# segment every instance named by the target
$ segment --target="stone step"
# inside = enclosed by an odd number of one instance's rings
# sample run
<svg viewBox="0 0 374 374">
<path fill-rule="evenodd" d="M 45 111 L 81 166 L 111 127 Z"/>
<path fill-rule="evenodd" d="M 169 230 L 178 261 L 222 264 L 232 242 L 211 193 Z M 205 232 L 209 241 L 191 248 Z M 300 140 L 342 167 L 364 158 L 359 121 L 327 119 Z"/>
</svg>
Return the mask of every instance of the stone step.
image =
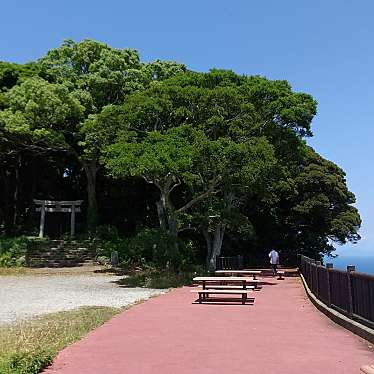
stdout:
<svg viewBox="0 0 374 374">
<path fill-rule="evenodd" d="M 43 243 L 33 243 L 28 249 L 26 259 L 28 266 L 33 267 L 66 267 L 81 266 L 84 264 L 95 264 L 96 248 L 89 246 L 89 242 L 70 241 L 60 240 L 51 240 Z"/>
</svg>

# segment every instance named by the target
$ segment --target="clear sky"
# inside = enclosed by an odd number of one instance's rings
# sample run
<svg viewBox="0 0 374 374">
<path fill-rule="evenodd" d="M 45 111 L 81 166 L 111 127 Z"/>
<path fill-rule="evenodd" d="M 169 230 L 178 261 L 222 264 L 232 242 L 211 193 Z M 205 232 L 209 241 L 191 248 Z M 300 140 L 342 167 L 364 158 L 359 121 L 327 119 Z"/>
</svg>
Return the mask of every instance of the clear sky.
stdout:
<svg viewBox="0 0 374 374">
<path fill-rule="evenodd" d="M 44 0 L 14 0 L 1 3 L 2 15 L 0 25 L 0 61 L 24 62 L 36 59 L 68 38 L 78 41 L 85 38 L 96 39 L 118 48 L 130 47 L 139 50 L 143 61 L 158 59 L 173 60 L 184 63 L 192 70 L 206 71 L 213 67 L 231 69 L 238 73 L 260 75 L 273 79 L 287 79 L 295 90 L 312 94 L 319 101 L 318 114 L 313 123 L 314 137 L 308 142 L 323 156 L 335 162 L 345 170 L 349 187 L 356 194 L 358 207 L 363 220 L 361 232 L 362 240 L 355 246 L 349 245 L 339 248 L 338 253 L 345 255 L 374 255 L 374 131 L 372 111 L 374 107 L 374 0 L 265 0 L 261 1 L 247 0 L 195 0 L 183 1 L 169 0 L 147 1 L 105 0 L 62 0 L 58 1 Z"/>
</svg>

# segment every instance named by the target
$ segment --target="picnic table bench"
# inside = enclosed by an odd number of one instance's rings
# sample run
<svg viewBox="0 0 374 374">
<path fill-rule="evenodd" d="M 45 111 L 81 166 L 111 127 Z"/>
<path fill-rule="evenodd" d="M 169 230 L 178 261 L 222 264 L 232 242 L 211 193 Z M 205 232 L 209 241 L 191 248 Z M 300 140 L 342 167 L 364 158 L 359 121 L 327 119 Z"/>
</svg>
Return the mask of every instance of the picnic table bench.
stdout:
<svg viewBox="0 0 374 374">
<path fill-rule="evenodd" d="M 360 369 L 363 373 L 368 374 L 374 374 L 374 365 L 365 365 L 360 368 Z"/>
<path fill-rule="evenodd" d="M 248 298 L 248 293 L 252 291 L 245 289 L 240 290 L 236 289 L 237 290 L 229 289 L 208 289 L 210 290 L 204 289 L 200 289 L 196 290 L 191 290 L 191 292 L 198 293 L 199 297 L 198 301 L 200 304 L 204 301 L 206 301 L 209 296 L 209 295 L 213 294 L 217 295 L 228 294 L 234 294 L 241 295 L 241 301 L 243 305 L 245 304 Z"/>
<path fill-rule="evenodd" d="M 216 275 L 225 274 L 234 276 L 237 275 L 244 275 L 242 276 L 248 275 L 252 275 L 254 279 L 256 279 L 256 275 L 260 275 L 262 271 L 258 270 L 216 270 L 215 273 Z"/>
<path fill-rule="evenodd" d="M 242 285 L 225 285 L 217 284 L 211 285 L 207 284 L 205 287 L 205 289 L 234 289 L 232 290 L 239 289 L 244 289 Z M 246 286 L 245 290 L 246 289 L 248 289 L 252 290 L 256 288 L 255 286 Z M 200 287 L 204 287 L 201 285 L 197 286 Z"/>
<path fill-rule="evenodd" d="M 213 283 L 216 285 L 224 285 L 228 283 L 235 283 L 240 285 L 241 284 L 243 289 L 246 289 L 248 285 L 254 285 L 256 289 L 257 287 L 258 289 L 257 283 L 258 285 L 259 281 L 252 278 L 246 277 L 227 277 L 229 276 L 223 277 L 216 276 L 214 277 L 197 277 L 193 278 L 194 283 L 195 282 L 202 283 L 203 289 L 206 289 L 207 283 Z"/>
<path fill-rule="evenodd" d="M 284 279 L 285 271 L 277 271 L 278 280 L 282 280 Z"/>
<path fill-rule="evenodd" d="M 254 280 L 253 278 L 243 277 L 221 277 L 217 276 L 215 277 L 196 277 L 192 280 L 199 283 L 202 283 L 201 289 L 194 290 L 190 291 L 193 292 L 198 293 L 199 297 L 199 303 L 208 299 L 209 295 L 213 294 L 217 295 L 226 294 L 241 295 L 242 304 L 245 304 L 248 298 L 247 295 L 252 289 L 257 287 L 258 280 Z M 235 285 L 229 285 L 226 283 L 231 283 Z M 256 286 L 251 286 L 252 283 Z"/>
</svg>

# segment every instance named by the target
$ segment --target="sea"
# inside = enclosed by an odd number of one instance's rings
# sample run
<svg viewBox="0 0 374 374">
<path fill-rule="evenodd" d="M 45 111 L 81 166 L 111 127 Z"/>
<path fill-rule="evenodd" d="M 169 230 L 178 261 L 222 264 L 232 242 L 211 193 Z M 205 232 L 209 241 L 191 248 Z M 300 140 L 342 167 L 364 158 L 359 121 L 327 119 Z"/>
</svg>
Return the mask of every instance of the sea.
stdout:
<svg viewBox="0 0 374 374">
<path fill-rule="evenodd" d="M 367 257 L 361 256 L 339 256 L 335 258 L 331 258 L 325 257 L 324 260 L 324 264 L 329 263 L 333 263 L 335 268 L 339 269 L 346 270 L 348 265 L 356 265 L 356 271 L 360 272 L 367 273 L 374 275 L 374 256 Z"/>
</svg>

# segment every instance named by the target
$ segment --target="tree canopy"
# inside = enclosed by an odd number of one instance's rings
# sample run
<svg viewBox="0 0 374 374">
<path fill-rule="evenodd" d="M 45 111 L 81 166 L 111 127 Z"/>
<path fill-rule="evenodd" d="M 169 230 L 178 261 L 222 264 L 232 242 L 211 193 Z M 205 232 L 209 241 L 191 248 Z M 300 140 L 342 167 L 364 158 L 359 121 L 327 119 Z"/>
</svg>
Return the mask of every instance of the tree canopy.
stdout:
<svg viewBox="0 0 374 374">
<path fill-rule="evenodd" d="M 81 233 L 87 230 L 94 235 L 97 225 L 114 225 L 124 237 L 139 235 L 143 229 L 157 229 L 171 238 L 175 252 L 181 251 L 187 240 L 195 249 L 195 261 L 204 261 L 213 270 L 216 256 L 223 254 L 244 254 L 255 257 L 274 246 L 282 250 L 283 256 L 290 258 L 297 253 L 317 255 L 333 252 L 335 243 L 342 244 L 359 240 L 360 215 L 354 205 L 355 197 L 347 188 L 344 171 L 332 162 L 323 158 L 305 142 L 312 135 L 312 121 L 317 111 L 317 103 L 310 95 L 293 91 L 289 83 L 283 80 L 271 80 L 258 76 L 243 76 L 230 71 L 213 69 L 207 73 L 191 72 L 183 64 L 167 61 L 141 62 L 138 52 L 131 49 L 117 49 L 93 40 L 74 41 L 69 40 L 36 61 L 28 64 L 0 63 L 0 185 L 2 192 L 0 199 L 0 226 L 4 232 L 29 232 L 33 226 L 32 202 L 34 198 L 81 198 L 85 200 L 86 219 L 82 221 Z"/>
</svg>

